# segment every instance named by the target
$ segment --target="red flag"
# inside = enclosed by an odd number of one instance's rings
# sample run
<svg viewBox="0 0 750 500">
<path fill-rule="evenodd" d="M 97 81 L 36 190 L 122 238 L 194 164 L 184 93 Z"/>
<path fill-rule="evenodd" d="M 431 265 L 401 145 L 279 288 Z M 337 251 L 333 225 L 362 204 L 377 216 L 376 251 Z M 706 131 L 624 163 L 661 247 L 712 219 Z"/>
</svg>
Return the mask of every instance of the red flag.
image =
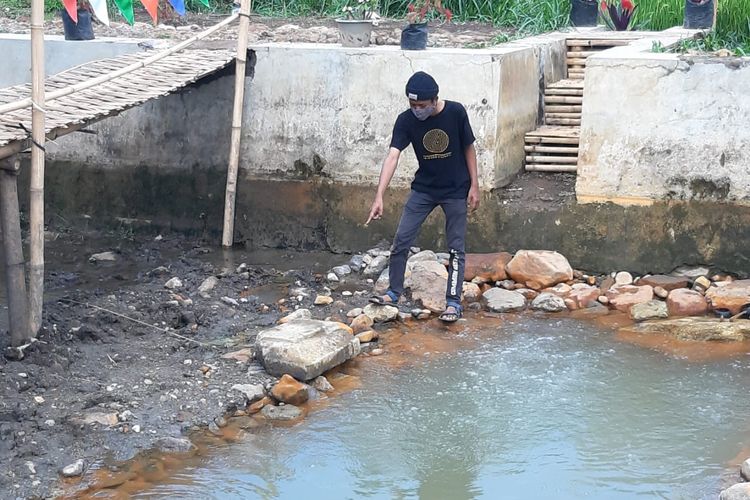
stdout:
<svg viewBox="0 0 750 500">
<path fill-rule="evenodd" d="M 77 0 L 63 0 L 63 3 L 66 10 L 71 19 L 77 24 L 78 19 L 77 14 Z"/>
<path fill-rule="evenodd" d="M 157 22 L 158 0 L 140 0 L 149 14 L 152 18 L 155 24 Z"/>
</svg>

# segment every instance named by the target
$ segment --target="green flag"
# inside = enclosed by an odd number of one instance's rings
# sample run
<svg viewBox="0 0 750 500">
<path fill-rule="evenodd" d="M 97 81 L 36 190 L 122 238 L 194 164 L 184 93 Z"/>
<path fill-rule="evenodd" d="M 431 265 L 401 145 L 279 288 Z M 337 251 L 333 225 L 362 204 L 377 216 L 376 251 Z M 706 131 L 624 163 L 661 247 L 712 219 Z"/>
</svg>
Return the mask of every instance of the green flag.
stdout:
<svg viewBox="0 0 750 500">
<path fill-rule="evenodd" d="M 209 2 L 209 0 L 201 0 L 199 1 L 207 7 L 210 7 Z"/>
<path fill-rule="evenodd" d="M 115 3 L 123 16 L 130 25 L 134 24 L 133 0 L 114 0 Z"/>
</svg>

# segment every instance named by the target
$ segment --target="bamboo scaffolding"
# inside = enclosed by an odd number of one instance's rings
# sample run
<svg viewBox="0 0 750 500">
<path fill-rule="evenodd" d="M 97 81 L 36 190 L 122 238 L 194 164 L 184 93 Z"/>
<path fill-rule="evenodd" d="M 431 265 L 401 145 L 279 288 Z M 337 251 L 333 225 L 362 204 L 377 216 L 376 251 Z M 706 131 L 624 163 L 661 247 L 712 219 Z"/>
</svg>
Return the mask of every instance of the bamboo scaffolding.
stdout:
<svg viewBox="0 0 750 500">
<path fill-rule="evenodd" d="M 243 109 L 244 105 L 244 91 L 246 71 L 247 47 L 249 20 L 251 5 L 251 0 L 241 0 L 240 11 L 240 22 L 235 71 L 235 88 L 232 121 L 230 150 L 226 184 L 224 218 L 223 222 L 222 245 L 226 247 L 231 247 L 233 243 L 236 196 L 241 139 Z"/>
</svg>

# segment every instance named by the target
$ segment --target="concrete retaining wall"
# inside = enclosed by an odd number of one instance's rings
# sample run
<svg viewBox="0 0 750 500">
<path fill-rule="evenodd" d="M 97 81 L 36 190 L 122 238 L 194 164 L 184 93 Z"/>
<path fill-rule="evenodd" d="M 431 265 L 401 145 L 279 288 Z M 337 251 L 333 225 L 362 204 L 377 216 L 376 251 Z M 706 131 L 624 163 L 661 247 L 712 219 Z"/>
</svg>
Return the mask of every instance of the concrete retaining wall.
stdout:
<svg viewBox="0 0 750 500">
<path fill-rule="evenodd" d="M 159 42 L 147 40 L 132 40 L 116 38 L 99 38 L 87 41 L 66 41 L 63 36 L 45 35 L 45 70 L 48 75 L 52 75 L 81 64 L 95 60 L 114 57 L 124 54 L 145 50 L 139 44 L 146 43 L 157 46 Z M 0 53 L 2 53 L 2 71 L 0 71 L 0 88 L 31 82 L 30 65 L 30 35 L 18 34 L 0 34 Z"/>
<path fill-rule="evenodd" d="M 613 49 L 591 57 L 586 70 L 577 187 L 579 202 L 602 201 L 647 204 L 657 200 L 708 200 L 739 203 L 750 202 L 750 129 L 747 125 L 750 114 L 750 58 L 710 58 L 651 52 L 652 40 L 645 40 L 626 47 Z M 674 41 L 666 39 L 664 45 Z"/>
</svg>

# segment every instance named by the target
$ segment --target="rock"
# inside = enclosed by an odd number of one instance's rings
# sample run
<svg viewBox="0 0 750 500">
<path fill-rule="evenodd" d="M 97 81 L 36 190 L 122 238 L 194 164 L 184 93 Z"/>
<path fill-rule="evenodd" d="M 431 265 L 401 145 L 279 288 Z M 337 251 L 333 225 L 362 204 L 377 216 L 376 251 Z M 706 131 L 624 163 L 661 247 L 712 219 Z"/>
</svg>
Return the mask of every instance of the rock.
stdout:
<svg viewBox="0 0 750 500">
<path fill-rule="evenodd" d="M 329 305 L 335 300 L 332 297 L 323 295 L 317 295 L 314 301 L 314 305 L 318 306 L 322 306 Z"/>
<path fill-rule="evenodd" d="M 709 308 L 705 297 L 699 292 L 687 289 L 677 289 L 670 291 L 666 301 L 666 305 L 671 316 L 698 316 L 706 314 Z"/>
<path fill-rule="evenodd" d="M 311 320 L 296 320 L 260 332 L 256 339 L 255 348 L 256 356 L 270 375 L 277 376 L 288 374 L 299 380 L 309 380 L 359 354 L 359 340 L 352 336 L 347 326 L 340 323 Z"/>
<path fill-rule="evenodd" d="M 85 462 L 82 458 L 75 461 L 75 462 L 64 467 L 60 470 L 60 474 L 64 477 L 77 477 L 82 475 L 84 471 L 85 467 Z"/>
<path fill-rule="evenodd" d="M 375 276 L 379 276 L 382 271 L 387 267 L 388 263 L 388 257 L 380 255 L 373 258 L 371 262 L 367 265 L 363 272 L 364 275 L 371 277 Z"/>
<path fill-rule="evenodd" d="M 609 304 L 609 300 L 606 296 L 602 295 L 603 296 L 599 296 L 597 300 L 600 304 L 607 305 Z"/>
<path fill-rule="evenodd" d="M 658 300 L 651 300 L 647 302 L 633 305 L 630 310 L 631 319 L 637 322 L 656 319 L 663 319 L 669 317 L 669 315 L 666 303 Z"/>
<path fill-rule="evenodd" d="M 88 261 L 94 263 L 99 262 L 109 262 L 117 260 L 117 256 L 115 252 L 109 251 L 105 252 L 97 253 L 91 255 Z"/>
<path fill-rule="evenodd" d="M 477 302 L 481 300 L 482 294 L 481 288 L 477 284 L 470 282 L 466 282 L 463 286 L 463 298 L 467 303 Z"/>
<path fill-rule="evenodd" d="M 496 284 L 497 286 L 507 290 L 512 290 L 516 284 L 513 280 L 507 279 L 506 280 L 502 280 L 497 282 Z"/>
<path fill-rule="evenodd" d="M 589 307 L 578 309 L 571 311 L 571 317 L 578 319 L 588 319 L 608 315 L 609 313 L 609 308 L 597 302 L 593 302 Z"/>
<path fill-rule="evenodd" d="M 208 431 L 213 435 L 218 437 L 222 437 L 223 433 L 220 428 L 214 421 L 210 421 L 208 425 Z"/>
<path fill-rule="evenodd" d="M 746 481 L 750 481 L 750 458 L 744 461 L 741 465 L 740 474 L 741 472 L 741 477 Z"/>
<path fill-rule="evenodd" d="M 633 284 L 633 276 L 629 272 L 625 271 L 621 271 L 616 274 L 614 278 L 616 285 L 628 285 Z"/>
<path fill-rule="evenodd" d="M 720 492 L 719 500 L 750 500 L 750 483 L 738 483 Z"/>
<path fill-rule="evenodd" d="M 519 310 L 524 308 L 526 304 L 526 300 L 523 295 L 515 291 L 511 291 L 499 288 L 493 288 L 483 293 L 483 301 L 488 309 L 495 312 L 506 312 Z"/>
<path fill-rule="evenodd" d="M 168 289 L 174 290 L 179 289 L 183 287 L 183 284 L 181 280 L 177 277 L 173 277 L 164 284 L 164 287 Z"/>
<path fill-rule="evenodd" d="M 321 392 L 329 392 L 335 389 L 330 383 L 326 377 L 322 376 L 318 376 L 312 381 L 311 386 L 317 390 Z"/>
<path fill-rule="evenodd" d="M 654 294 L 661 299 L 665 299 L 668 297 L 669 291 L 664 288 L 660 286 L 656 286 L 655 288 L 654 286 Z"/>
<path fill-rule="evenodd" d="M 543 290 L 544 292 L 553 293 L 560 296 L 564 297 L 568 295 L 573 289 L 571 286 L 564 283 L 560 283 L 552 287 Z"/>
<path fill-rule="evenodd" d="M 388 250 L 378 248 L 374 248 L 367 251 L 368 255 L 370 255 L 373 257 L 382 256 L 389 257 L 391 252 Z"/>
<path fill-rule="evenodd" d="M 262 384 L 236 384 L 231 387 L 231 390 L 240 392 L 245 395 L 249 403 L 252 403 L 263 398 L 265 395 L 265 390 Z"/>
<path fill-rule="evenodd" d="M 239 303 L 236 299 L 229 297 L 223 296 L 225 297 L 221 297 L 221 302 L 227 305 L 234 307 L 238 307 Z"/>
<path fill-rule="evenodd" d="M 355 309 L 351 309 L 347 314 L 347 318 L 354 318 L 364 313 L 362 308 L 353 308 Z"/>
<path fill-rule="evenodd" d="M 356 334 L 368 330 L 372 327 L 374 323 L 373 319 L 369 316 L 365 314 L 361 314 L 353 319 L 350 326 L 354 334 Z"/>
<path fill-rule="evenodd" d="M 603 294 L 607 292 L 611 287 L 615 285 L 615 281 L 613 277 L 609 276 L 607 276 L 607 277 L 603 279 L 599 287 L 600 289 Z"/>
<path fill-rule="evenodd" d="M 254 414 L 262 410 L 265 406 L 273 404 L 273 400 L 270 397 L 266 396 L 261 399 L 255 402 L 248 406 L 246 411 L 250 414 Z"/>
<path fill-rule="evenodd" d="M 365 256 L 357 254 L 352 256 L 348 264 L 352 270 L 357 271 L 359 271 L 363 266 L 363 257 Z"/>
<path fill-rule="evenodd" d="M 631 285 L 615 285 L 607 291 L 606 296 L 610 305 L 620 311 L 629 313 L 632 306 L 636 304 L 648 302 L 653 299 L 653 288 L 648 285 L 643 286 Z"/>
<path fill-rule="evenodd" d="M 332 268 L 332 272 L 336 274 L 338 277 L 342 277 L 348 275 L 352 273 L 352 268 L 348 265 L 342 265 L 340 266 L 336 266 Z"/>
<path fill-rule="evenodd" d="M 466 254 L 465 261 L 464 279 L 470 281 L 476 278 L 480 278 L 485 282 L 493 282 L 505 280 L 508 276 L 506 271 L 506 267 L 513 257 L 510 253 L 504 252 L 496 253 L 472 254 Z"/>
<path fill-rule="evenodd" d="M 550 293 L 542 293 L 532 300 L 531 307 L 532 309 L 550 312 L 559 312 L 567 309 L 564 299 L 557 295 Z"/>
<path fill-rule="evenodd" d="M 536 289 L 535 284 L 540 288 L 549 287 L 561 282 L 570 281 L 573 276 L 573 271 L 567 259 L 562 255 L 554 251 L 538 250 L 521 250 L 516 253 L 507 266 L 507 272 L 512 279 L 519 283 L 525 283 L 527 287 Z"/>
<path fill-rule="evenodd" d="M 675 289 L 687 287 L 689 282 L 688 278 L 664 275 L 653 275 L 651 276 L 643 277 L 638 280 L 638 285 L 649 285 L 655 288 L 660 287 L 668 292 Z"/>
<path fill-rule="evenodd" d="M 167 453 L 188 453 L 197 450 L 197 446 L 193 444 L 190 440 L 183 438 L 168 436 L 170 437 L 163 437 L 154 442 L 154 447 L 158 450 Z"/>
<path fill-rule="evenodd" d="M 390 284 L 389 277 L 389 267 L 383 270 L 373 286 L 373 294 L 384 294 L 388 289 Z"/>
<path fill-rule="evenodd" d="M 339 280 L 339 276 L 335 273 L 331 272 L 329 273 L 328 273 L 326 277 L 327 281 L 332 282 L 338 282 Z"/>
<path fill-rule="evenodd" d="M 266 418 L 270 420 L 281 421 L 288 421 L 297 419 L 301 417 L 303 413 L 301 409 L 296 406 L 289 404 L 281 406 L 266 405 L 261 411 L 261 414 Z"/>
<path fill-rule="evenodd" d="M 73 417 L 73 420 L 77 423 L 87 424 L 89 425 L 98 424 L 108 426 L 115 426 L 118 422 L 118 417 L 116 413 L 93 412 L 89 412 L 82 417 Z"/>
<path fill-rule="evenodd" d="M 717 318 L 710 318 L 690 317 L 640 323 L 628 328 L 639 333 L 653 333 L 669 335 L 681 340 L 702 341 L 740 341 L 750 339 L 750 322 L 746 321 L 723 321 Z"/>
<path fill-rule="evenodd" d="M 291 376 L 285 373 L 278 382 L 272 389 L 270 394 L 275 399 L 282 402 L 293 405 L 300 405 L 306 402 L 309 396 L 307 386 L 297 381 Z"/>
<path fill-rule="evenodd" d="M 411 295 L 413 300 L 423 308 L 428 309 L 434 312 L 442 312 L 445 308 L 446 304 L 445 297 L 445 292 L 447 285 L 448 273 L 445 267 L 440 263 L 436 261 L 419 261 L 413 264 L 408 286 L 411 288 Z"/>
<path fill-rule="evenodd" d="M 208 278 L 204 279 L 198 288 L 198 292 L 201 294 L 206 294 L 214 289 L 217 284 L 218 284 L 219 280 L 216 276 L 209 276 Z"/>
<path fill-rule="evenodd" d="M 368 330 L 357 334 L 356 336 L 360 341 L 360 343 L 367 343 L 377 339 L 378 337 L 378 333 L 373 330 Z"/>
<path fill-rule="evenodd" d="M 519 288 L 514 290 L 517 291 L 515 292 L 522 294 L 527 300 L 528 301 L 532 301 L 539 296 L 540 292 L 537 291 L 529 288 Z"/>
<path fill-rule="evenodd" d="M 574 286 L 565 298 L 571 301 L 571 310 L 582 309 L 590 307 L 593 304 L 597 302 L 601 293 L 599 288 L 597 287 L 582 284 L 581 286 Z"/>
<path fill-rule="evenodd" d="M 252 348 L 244 348 L 239 350 L 226 353 L 221 356 L 222 359 L 227 359 L 234 360 L 240 363 L 246 363 L 250 361 L 254 356 L 254 352 Z M 185 360 L 191 362 L 185 364 L 192 364 L 192 360 Z"/>
<path fill-rule="evenodd" d="M 438 262 L 438 257 L 434 252 L 430 250 L 425 250 L 416 253 L 410 257 L 407 261 L 407 270 L 410 271 L 417 262 L 424 262 L 433 261 Z"/>
<path fill-rule="evenodd" d="M 384 305 L 384 306 L 373 304 L 369 304 L 364 308 L 363 313 L 371 318 L 376 323 L 392 321 L 398 318 L 398 313 L 399 311 L 397 307 L 390 305 Z"/>
<path fill-rule="evenodd" d="M 285 324 L 293 321 L 304 320 L 311 320 L 312 316 L 311 312 L 307 309 L 301 308 L 280 319 L 278 322 L 280 324 Z"/>
<path fill-rule="evenodd" d="M 738 280 L 719 287 L 712 287 L 707 290 L 705 296 L 709 301 L 713 309 L 725 308 L 730 310 L 733 315 L 739 313 L 743 305 L 750 303 L 750 280 Z"/>
<path fill-rule="evenodd" d="M 259 428 L 260 424 L 257 419 L 249 416 L 239 416 L 230 418 L 230 422 L 234 427 L 245 430 Z"/>
<path fill-rule="evenodd" d="M 693 284 L 693 290 L 701 292 L 705 292 L 711 285 L 711 281 L 704 276 L 699 276 L 701 277 L 696 278 Z"/>
<path fill-rule="evenodd" d="M 416 308 L 418 309 L 413 309 L 411 312 L 412 317 L 419 320 L 426 320 L 430 318 L 432 314 L 432 312 L 428 310 L 424 309 L 422 309 Z"/>
<path fill-rule="evenodd" d="M 383 354 L 384 352 L 385 351 L 381 348 L 375 348 L 377 349 L 373 349 L 370 353 L 370 355 L 375 356 L 379 356 Z"/>
<path fill-rule="evenodd" d="M 680 266 L 671 273 L 672 276 L 679 277 L 683 277 L 695 279 L 701 276 L 707 276 L 710 272 L 709 268 L 702 266 Z"/>
</svg>

